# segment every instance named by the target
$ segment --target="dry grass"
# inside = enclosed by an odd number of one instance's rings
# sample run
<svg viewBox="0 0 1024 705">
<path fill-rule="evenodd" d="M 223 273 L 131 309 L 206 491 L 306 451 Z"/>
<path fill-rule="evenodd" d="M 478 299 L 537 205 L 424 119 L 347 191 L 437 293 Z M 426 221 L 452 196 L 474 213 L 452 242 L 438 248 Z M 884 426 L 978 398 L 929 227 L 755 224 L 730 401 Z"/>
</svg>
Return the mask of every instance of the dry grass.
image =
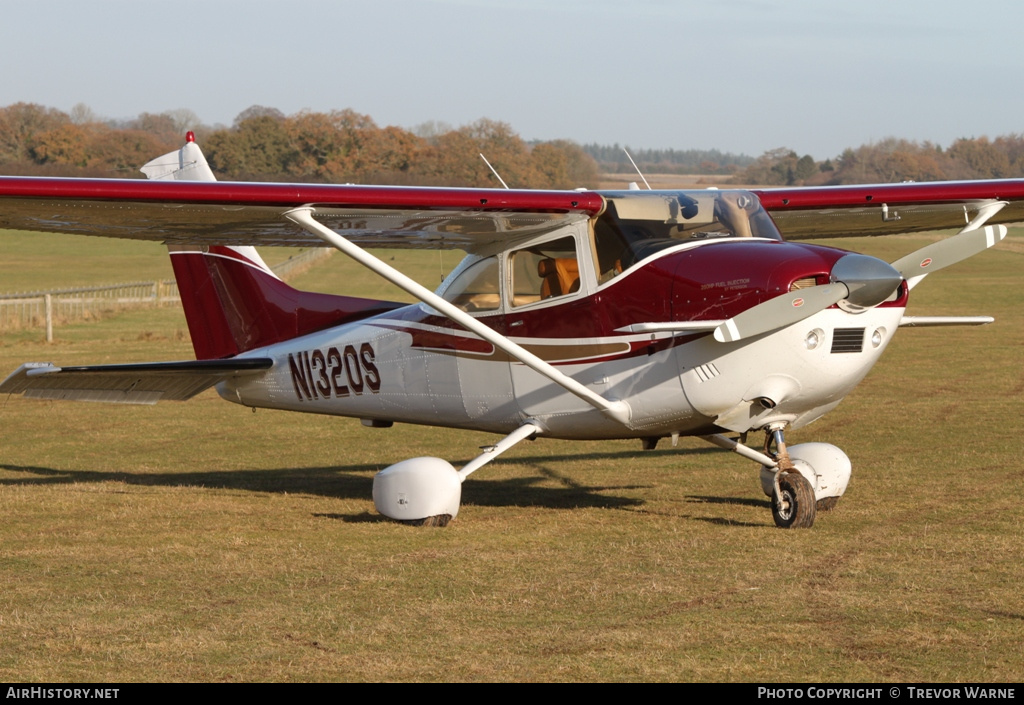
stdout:
<svg viewBox="0 0 1024 705">
<path fill-rule="evenodd" d="M 809 531 L 776 531 L 751 464 L 696 441 L 644 454 L 637 443 L 525 442 L 466 482 L 462 514 L 446 529 L 415 529 L 383 521 L 373 512 L 370 489 L 373 472 L 405 456 L 438 455 L 460 464 L 492 436 L 406 426 L 377 431 L 350 420 L 242 409 L 206 395 L 190 403 L 138 408 L 9 400 L 0 401 L 0 571 L 0 679 L 11 681 L 632 680 L 774 681 L 1017 681 L 1024 661 L 1022 464 L 1016 447 L 1024 427 L 1024 319 L 1020 289 L 1021 254 L 1000 248 L 926 280 L 912 295 L 913 314 L 995 314 L 998 323 L 983 329 L 903 330 L 876 370 L 839 409 L 789 440 L 823 440 L 844 447 L 854 462 L 854 480 L 845 499 Z M 58 330 L 58 342 L 48 347 L 18 333 L 1 338 L 0 370 L 38 359 L 84 363 L 188 358 L 191 351 L 179 311 L 157 308 Z M 895 239 L 851 244 L 893 258 L 918 244 Z M 334 258 L 303 276 L 336 278 L 345 261 Z"/>
</svg>

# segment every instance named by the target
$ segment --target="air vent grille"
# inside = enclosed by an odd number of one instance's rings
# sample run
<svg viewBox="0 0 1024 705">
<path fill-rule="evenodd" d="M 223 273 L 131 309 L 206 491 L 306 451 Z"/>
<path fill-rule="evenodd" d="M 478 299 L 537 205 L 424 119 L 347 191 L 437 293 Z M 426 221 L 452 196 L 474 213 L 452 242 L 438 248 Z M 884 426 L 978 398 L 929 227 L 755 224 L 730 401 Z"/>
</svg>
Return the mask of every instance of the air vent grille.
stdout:
<svg viewBox="0 0 1024 705">
<path fill-rule="evenodd" d="M 838 328 L 833 331 L 833 335 L 831 353 L 861 353 L 863 346 L 865 328 Z"/>
<path fill-rule="evenodd" d="M 809 288 L 817 285 L 817 279 L 812 277 L 795 280 L 791 285 L 789 289 L 791 291 L 795 291 L 800 289 Z"/>
</svg>

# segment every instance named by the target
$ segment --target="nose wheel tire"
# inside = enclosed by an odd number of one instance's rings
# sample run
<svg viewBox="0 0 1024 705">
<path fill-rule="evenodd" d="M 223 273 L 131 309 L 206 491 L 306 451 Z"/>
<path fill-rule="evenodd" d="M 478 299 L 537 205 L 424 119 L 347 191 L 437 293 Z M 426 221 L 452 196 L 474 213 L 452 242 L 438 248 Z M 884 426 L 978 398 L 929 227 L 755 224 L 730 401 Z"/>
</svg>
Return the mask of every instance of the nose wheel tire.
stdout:
<svg viewBox="0 0 1024 705">
<path fill-rule="evenodd" d="M 778 479 L 779 490 L 774 492 L 771 501 L 772 514 L 776 525 L 781 528 L 812 528 L 816 515 L 816 502 L 813 488 L 805 477 L 798 472 L 785 472 Z"/>
</svg>

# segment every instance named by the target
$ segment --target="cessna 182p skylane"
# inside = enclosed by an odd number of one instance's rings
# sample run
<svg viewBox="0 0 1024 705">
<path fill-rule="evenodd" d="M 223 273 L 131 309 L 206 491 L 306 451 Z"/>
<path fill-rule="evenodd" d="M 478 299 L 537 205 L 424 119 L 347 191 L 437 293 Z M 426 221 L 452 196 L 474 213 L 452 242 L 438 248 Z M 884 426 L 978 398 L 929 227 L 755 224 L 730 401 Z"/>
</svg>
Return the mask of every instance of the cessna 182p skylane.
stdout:
<svg viewBox="0 0 1024 705">
<path fill-rule="evenodd" d="M 593 192 L 376 187 L 212 182 L 216 181 L 191 133 L 184 147 L 144 166 L 150 181 L 0 177 L 0 227 L 162 241 L 168 245 L 197 359 L 179 362 L 74 367 L 26 363 L 0 384 L 0 392 L 36 397 L 141 404 L 187 399 L 214 385 L 222 398 L 244 405 L 356 417 L 372 428 L 403 422 L 482 430 L 506 435 L 459 471 L 439 458 L 413 458 L 388 467 L 374 478 L 373 496 L 378 512 L 400 521 L 443 524 L 458 513 L 464 477 L 526 438 L 600 439 L 639 438 L 650 448 L 659 438 L 693 434 L 758 462 L 777 526 L 810 527 L 819 507 L 831 508 L 845 490 L 852 468 L 842 450 L 820 442 L 786 448 L 784 430 L 807 425 L 835 407 L 865 377 L 901 325 L 980 325 L 991 318 L 907 318 L 908 293 L 924 276 L 990 247 L 1006 235 L 1004 223 L 1024 220 L 1024 180 L 791 189 Z M 419 299 L 415 305 L 296 291 L 274 276 L 251 245 L 324 246 L 333 246 Z M 813 237 L 871 235 L 959 227 L 961 232 L 892 262 L 797 241 Z M 367 247 L 454 248 L 469 253 L 434 294 L 363 250 Z M 763 453 L 741 443 L 749 431 L 765 433 Z"/>
</svg>

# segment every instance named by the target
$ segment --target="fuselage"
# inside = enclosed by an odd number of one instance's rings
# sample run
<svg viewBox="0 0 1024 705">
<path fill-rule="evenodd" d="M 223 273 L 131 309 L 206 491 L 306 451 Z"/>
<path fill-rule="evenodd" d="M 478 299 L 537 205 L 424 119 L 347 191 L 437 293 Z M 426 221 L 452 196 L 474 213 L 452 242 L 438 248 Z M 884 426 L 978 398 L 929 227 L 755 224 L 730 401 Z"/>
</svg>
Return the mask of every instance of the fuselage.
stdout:
<svg viewBox="0 0 1024 705">
<path fill-rule="evenodd" d="M 600 257 L 586 256 L 593 235 L 584 224 L 495 255 L 470 255 L 438 290 L 452 301 L 469 292 L 466 308 L 473 316 L 609 400 L 624 400 L 631 408 L 629 425 L 622 425 L 421 303 L 250 351 L 245 356 L 272 357 L 275 366 L 263 377 L 220 385 L 223 398 L 246 405 L 357 417 L 376 423 L 406 422 L 508 433 L 530 418 L 552 437 L 589 439 L 698 434 L 727 429 L 741 432 L 779 422 L 797 428 L 817 418 L 840 402 L 872 368 L 897 328 L 907 301 L 904 285 L 889 302 L 855 314 L 834 306 L 787 327 L 734 343 L 718 343 L 708 331 L 656 330 L 657 325 L 727 319 L 792 288 L 824 283 L 843 250 L 757 238 L 738 238 L 671 243 L 602 282 Z M 547 257 L 556 246 L 578 249 L 576 290 L 534 295 L 514 283 L 517 256 Z M 497 272 L 496 290 L 464 283 L 492 265 Z"/>
</svg>

